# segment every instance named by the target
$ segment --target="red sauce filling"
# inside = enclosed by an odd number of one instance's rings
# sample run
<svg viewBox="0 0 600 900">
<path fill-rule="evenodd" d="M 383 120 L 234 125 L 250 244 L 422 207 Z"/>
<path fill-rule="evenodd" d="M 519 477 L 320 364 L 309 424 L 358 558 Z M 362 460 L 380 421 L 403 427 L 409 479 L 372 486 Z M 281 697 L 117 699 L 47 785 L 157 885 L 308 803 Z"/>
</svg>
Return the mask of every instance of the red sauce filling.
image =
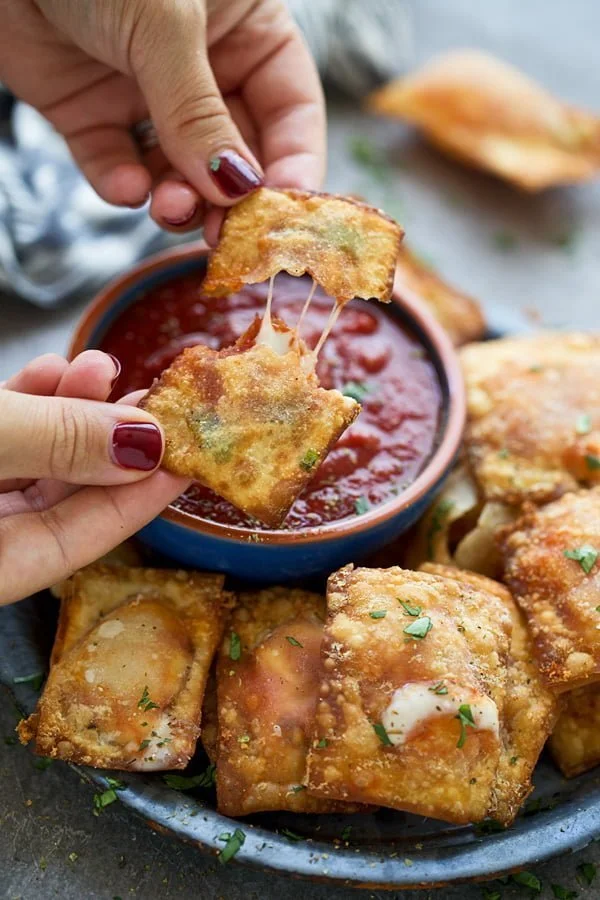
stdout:
<svg viewBox="0 0 600 900">
<path fill-rule="evenodd" d="M 392 498 L 413 482 L 434 449 L 441 406 L 441 392 L 435 369 L 420 343 L 397 323 L 381 304 L 352 301 L 343 310 L 320 355 L 317 370 L 322 387 L 339 389 L 360 399 L 363 408 L 356 422 L 346 431 L 293 506 L 283 527 L 290 530 L 317 526 L 365 512 L 369 508 Z M 117 356 L 123 368 L 112 396 L 148 387 L 184 348 L 202 343 L 218 350 L 233 343 L 265 308 L 266 285 L 250 286 L 233 295 L 218 299 L 203 297 L 201 272 L 172 280 L 147 292 L 115 322 L 101 342 L 101 348 Z M 213 521 L 259 529 L 264 527 L 209 490 L 195 483 L 173 505 L 187 512 Z M 275 280 L 273 311 L 292 327 L 297 321 L 311 282 L 281 274 Z M 303 339 L 314 348 L 334 302 L 317 290 L 301 329 Z"/>
</svg>

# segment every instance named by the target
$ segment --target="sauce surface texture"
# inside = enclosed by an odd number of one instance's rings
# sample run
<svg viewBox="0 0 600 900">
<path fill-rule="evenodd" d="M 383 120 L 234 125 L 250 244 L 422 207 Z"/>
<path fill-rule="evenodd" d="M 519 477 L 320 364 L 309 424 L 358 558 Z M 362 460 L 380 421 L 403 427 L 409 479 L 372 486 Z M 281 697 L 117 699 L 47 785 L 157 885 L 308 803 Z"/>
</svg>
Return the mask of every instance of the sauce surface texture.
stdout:
<svg viewBox="0 0 600 900">
<path fill-rule="evenodd" d="M 317 372 L 322 386 L 348 392 L 363 404 L 357 421 L 345 432 L 292 508 L 283 526 L 285 530 L 313 527 L 360 514 L 398 494 L 415 480 L 434 449 L 441 406 L 441 392 L 435 369 L 420 343 L 399 325 L 382 304 L 353 301 L 344 308 L 319 357 Z M 266 304 L 267 285 L 248 286 L 238 293 L 219 299 L 204 297 L 201 290 L 202 272 L 171 280 L 148 291 L 113 324 L 101 342 L 101 348 L 117 356 L 123 368 L 113 392 L 113 399 L 140 388 L 147 388 L 184 348 L 200 343 L 216 349 L 231 345 L 248 327 L 256 315 L 262 316 Z M 192 485 L 173 506 L 214 522 L 262 530 L 267 529 L 201 485 Z M 311 281 L 280 274 L 275 280 L 272 311 L 293 328 L 299 318 Z M 334 302 L 317 290 L 301 327 L 301 336 L 311 348 L 316 344 Z"/>
</svg>

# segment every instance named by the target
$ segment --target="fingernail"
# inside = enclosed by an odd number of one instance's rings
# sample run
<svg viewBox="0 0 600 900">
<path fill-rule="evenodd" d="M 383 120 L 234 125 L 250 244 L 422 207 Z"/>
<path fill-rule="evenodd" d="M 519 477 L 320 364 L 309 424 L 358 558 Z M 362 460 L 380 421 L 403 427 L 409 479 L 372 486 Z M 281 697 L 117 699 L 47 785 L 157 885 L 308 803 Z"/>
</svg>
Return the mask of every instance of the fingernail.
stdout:
<svg viewBox="0 0 600 900">
<path fill-rule="evenodd" d="M 114 427 L 112 435 L 112 455 L 116 464 L 124 468 L 148 471 L 155 469 L 161 459 L 162 451 L 162 435 L 158 427 L 151 423 L 134 423 L 119 423 Z"/>
<path fill-rule="evenodd" d="M 210 160 L 209 169 L 211 176 L 221 191 L 230 198 L 239 197 L 244 195 L 263 184 L 264 178 L 251 165 L 236 152 L 232 150 L 224 150 Z"/>
<path fill-rule="evenodd" d="M 196 214 L 198 210 L 198 206 L 196 203 L 189 212 L 189 213 L 184 216 L 179 217 L 175 218 L 163 217 L 164 222 L 170 226 L 175 227 L 184 225 L 191 221 Z"/>
<path fill-rule="evenodd" d="M 115 373 L 111 382 L 111 389 L 115 385 L 121 373 L 122 368 L 120 362 L 116 356 L 111 353 L 107 353 L 113 362 L 115 369 Z"/>
</svg>

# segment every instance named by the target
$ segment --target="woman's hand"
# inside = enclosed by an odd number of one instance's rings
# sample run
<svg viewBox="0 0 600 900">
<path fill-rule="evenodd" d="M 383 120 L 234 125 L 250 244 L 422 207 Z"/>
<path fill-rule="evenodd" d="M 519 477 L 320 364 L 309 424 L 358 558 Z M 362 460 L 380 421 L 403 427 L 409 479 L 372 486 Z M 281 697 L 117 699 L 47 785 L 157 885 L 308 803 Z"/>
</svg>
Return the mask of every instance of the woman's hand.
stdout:
<svg viewBox="0 0 600 900">
<path fill-rule="evenodd" d="M 105 403 L 118 372 L 118 366 L 110 356 L 99 351 L 86 351 L 69 363 L 57 355 L 40 356 L 0 387 L 0 604 L 20 599 L 69 576 L 72 572 L 97 559 L 151 520 L 185 489 L 188 482 L 157 469 L 163 455 L 163 434 L 154 417 L 132 405 Z M 124 400 L 134 404 L 139 397 L 132 395 Z"/>
<path fill-rule="evenodd" d="M 198 227 L 209 206 L 228 206 L 264 181 L 273 186 L 317 188 L 323 176 L 325 149 L 325 122 L 323 98 L 315 66 L 296 27 L 281 0 L 0 0 L 0 78 L 20 97 L 40 110 L 67 140 L 73 156 L 99 195 L 112 204 L 134 206 L 143 204 L 152 192 L 151 216 L 163 227 L 180 230 Z M 160 147 L 141 155 L 130 128 L 150 115 L 160 139 Z M 215 241 L 220 215 L 214 209 L 207 224 L 207 238 Z"/>
</svg>

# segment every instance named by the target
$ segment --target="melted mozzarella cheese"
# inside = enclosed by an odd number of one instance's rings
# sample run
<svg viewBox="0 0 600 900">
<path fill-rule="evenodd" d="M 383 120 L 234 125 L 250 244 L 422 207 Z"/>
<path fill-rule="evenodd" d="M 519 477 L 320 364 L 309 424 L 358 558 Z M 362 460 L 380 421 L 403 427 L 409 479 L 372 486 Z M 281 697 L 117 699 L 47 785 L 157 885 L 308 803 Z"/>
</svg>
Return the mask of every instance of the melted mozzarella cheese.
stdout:
<svg viewBox="0 0 600 900">
<path fill-rule="evenodd" d="M 433 690 L 437 682 L 408 683 L 394 692 L 390 703 L 383 713 L 381 721 L 392 743 L 397 746 L 404 744 L 418 728 L 431 718 L 450 716 L 456 717 L 460 706 L 469 704 L 476 730 L 493 732 L 497 736 L 499 732 L 498 710 L 495 703 L 487 696 L 468 688 L 455 686 L 448 684 L 448 694 L 440 695 Z"/>
<path fill-rule="evenodd" d="M 273 275 L 269 281 L 269 286 L 266 306 L 261 325 L 255 340 L 255 345 L 264 345 L 270 347 L 273 351 L 279 355 L 283 355 L 290 351 L 294 342 L 295 333 L 291 330 L 281 331 L 276 330 L 273 326 L 271 312 L 274 278 Z"/>
</svg>

